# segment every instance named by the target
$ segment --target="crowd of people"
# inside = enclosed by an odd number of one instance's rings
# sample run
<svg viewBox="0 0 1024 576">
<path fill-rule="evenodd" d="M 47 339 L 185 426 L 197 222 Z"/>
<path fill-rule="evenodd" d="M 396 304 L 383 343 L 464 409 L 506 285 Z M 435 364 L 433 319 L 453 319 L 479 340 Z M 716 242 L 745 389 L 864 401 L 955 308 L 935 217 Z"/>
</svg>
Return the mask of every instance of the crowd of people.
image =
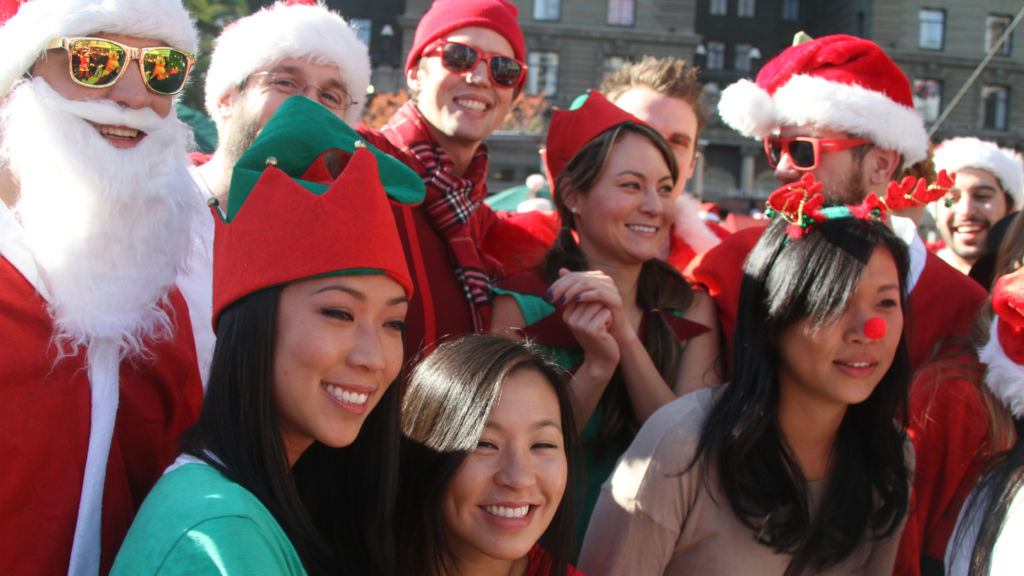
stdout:
<svg viewBox="0 0 1024 576">
<path fill-rule="evenodd" d="M 906 77 L 877 44 L 851 36 L 799 37 L 756 75 L 724 89 L 718 113 L 737 132 L 762 140 L 780 186 L 766 201 L 767 224 L 732 232 L 702 217 L 699 202 L 685 191 L 708 117 L 696 71 L 680 59 L 647 57 L 628 64 L 551 117 L 543 155 L 554 211 L 505 212 L 487 206 L 488 138 L 527 83 L 526 46 L 515 5 L 505 0 L 436 0 L 418 24 L 404 71 L 411 97 L 380 130 L 359 124 L 371 72 L 367 49 L 342 16 L 311 0 L 284 0 L 226 26 L 215 44 L 202 88 L 220 139 L 214 154 L 191 153 L 192 134 L 173 109 L 197 58 L 196 28 L 180 0 L 0 0 L 0 263 L 0 462 L 0 559 L 5 574 L 139 575 L 208 574 L 515 576 L 742 574 L 992 575 L 1017 573 L 1024 564 L 1024 443 L 1018 440 L 1024 413 L 1024 167 L 1017 153 L 971 137 L 930 143 Z M 926 244 L 918 227 L 926 216 L 935 219 L 943 240 Z"/>
</svg>

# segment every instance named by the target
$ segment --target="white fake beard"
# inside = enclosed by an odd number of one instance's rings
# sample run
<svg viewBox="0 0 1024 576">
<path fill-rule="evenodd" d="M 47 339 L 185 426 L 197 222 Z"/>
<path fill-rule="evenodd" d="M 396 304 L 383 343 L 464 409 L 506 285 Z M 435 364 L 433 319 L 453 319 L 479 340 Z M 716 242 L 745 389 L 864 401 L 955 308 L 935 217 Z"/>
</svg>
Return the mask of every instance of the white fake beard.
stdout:
<svg viewBox="0 0 1024 576">
<path fill-rule="evenodd" d="M 55 340 L 64 354 L 88 343 L 90 338 L 112 337 L 119 343 L 121 356 L 144 352 L 144 340 L 171 335 L 171 322 L 159 303 L 165 302 L 179 271 L 185 267 L 193 221 L 199 216 L 198 190 L 188 170 L 187 152 L 193 144 L 191 129 L 173 114 L 161 119 L 151 108 L 131 110 L 109 100 L 71 101 L 57 93 L 40 77 L 16 86 L 0 113 L 2 132 L 0 158 L 18 177 L 21 193 L 13 208 L 51 296 L 50 311 L 56 326 Z M 133 149 L 115 149 L 88 120 L 101 125 L 127 126 L 147 133 Z"/>
</svg>

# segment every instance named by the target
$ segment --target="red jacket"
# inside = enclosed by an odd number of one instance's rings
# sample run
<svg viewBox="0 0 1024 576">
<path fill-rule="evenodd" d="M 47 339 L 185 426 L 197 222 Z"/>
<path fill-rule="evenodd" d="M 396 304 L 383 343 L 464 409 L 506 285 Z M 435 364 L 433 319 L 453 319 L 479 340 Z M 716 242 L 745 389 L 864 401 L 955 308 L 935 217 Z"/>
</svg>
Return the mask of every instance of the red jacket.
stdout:
<svg viewBox="0 0 1024 576">
<path fill-rule="evenodd" d="M 3 407 L 0 429 L 0 556 L 4 575 L 67 575 L 84 473 L 90 430 L 90 387 L 84 347 L 76 355 L 57 359 L 52 339 L 55 330 L 44 299 L 8 260 L 0 256 L 0 334 L 4 335 L 0 352 L 0 403 Z M 187 307 L 179 292 L 171 291 L 169 315 L 175 324 L 175 339 L 148 343 L 148 356 L 120 361 L 120 398 L 106 472 L 103 500 L 101 574 L 107 574 L 130 525 L 144 498 L 176 455 L 179 435 L 197 420 L 203 397 Z"/>
</svg>

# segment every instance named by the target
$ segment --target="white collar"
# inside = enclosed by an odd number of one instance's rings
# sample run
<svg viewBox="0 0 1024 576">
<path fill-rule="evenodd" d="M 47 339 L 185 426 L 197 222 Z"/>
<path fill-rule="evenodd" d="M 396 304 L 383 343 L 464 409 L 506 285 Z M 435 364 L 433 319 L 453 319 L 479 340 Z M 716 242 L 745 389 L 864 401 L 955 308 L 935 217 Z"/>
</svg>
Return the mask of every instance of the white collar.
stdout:
<svg viewBox="0 0 1024 576">
<path fill-rule="evenodd" d="M 892 227 L 895 234 L 908 246 L 909 260 L 909 268 L 907 282 L 907 293 L 912 292 L 924 269 L 927 261 L 927 250 L 914 222 L 908 218 L 896 216 L 890 216 Z"/>
<path fill-rule="evenodd" d="M 48 303 L 52 300 L 50 294 L 33 255 L 26 242 L 23 229 L 11 210 L 0 201 L 0 254 L 11 263 Z"/>
</svg>

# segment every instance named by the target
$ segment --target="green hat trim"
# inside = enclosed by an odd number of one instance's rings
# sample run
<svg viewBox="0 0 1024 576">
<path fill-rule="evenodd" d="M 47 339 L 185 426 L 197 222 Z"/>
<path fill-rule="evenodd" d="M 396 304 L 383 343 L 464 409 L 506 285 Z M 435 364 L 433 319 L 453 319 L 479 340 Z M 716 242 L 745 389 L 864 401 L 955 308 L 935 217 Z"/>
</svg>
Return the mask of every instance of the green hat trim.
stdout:
<svg viewBox="0 0 1024 576">
<path fill-rule="evenodd" d="M 233 170 L 227 205 L 226 221 L 231 222 L 268 166 L 268 157 L 276 160 L 275 166 L 312 193 L 322 196 L 330 186 L 301 180 L 302 176 L 324 152 L 335 150 L 354 155 L 356 141 L 362 141 L 362 137 L 337 116 L 319 103 L 303 96 L 293 96 L 285 101 L 263 128 L 251 146 L 241 157 Z M 425 195 L 425 186 L 422 178 L 400 161 L 366 143 L 366 148 L 376 156 L 380 180 L 390 200 L 401 204 L 412 205 L 421 203 Z"/>
<path fill-rule="evenodd" d="M 587 100 L 589 96 L 589 91 L 577 97 L 571 104 L 569 108 L 570 111 L 576 110 L 582 107 Z"/>
</svg>

